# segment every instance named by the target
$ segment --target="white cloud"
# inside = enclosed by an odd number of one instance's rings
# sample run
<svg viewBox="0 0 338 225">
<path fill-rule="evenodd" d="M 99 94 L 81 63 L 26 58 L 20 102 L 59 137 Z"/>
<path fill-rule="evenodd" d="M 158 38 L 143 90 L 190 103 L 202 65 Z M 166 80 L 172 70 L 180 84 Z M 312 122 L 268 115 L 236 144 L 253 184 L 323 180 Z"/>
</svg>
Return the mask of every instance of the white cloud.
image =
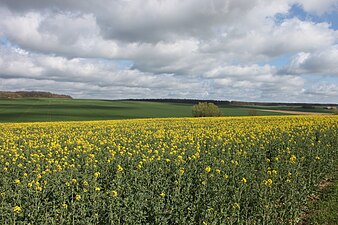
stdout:
<svg viewBox="0 0 338 225">
<path fill-rule="evenodd" d="M 120 98 L 124 90 L 126 96 L 146 97 L 155 91 L 160 96 L 203 98 L 237 98 L 264 99 L 300 99 L 308 97 L 303 90 L 308 90 L 306 79 L 302 74 L 315 74 L 322 76 L 337 74 L 337 54 L 338 32 L 331 27 L 329 22 L 321 22 L 301 20 L 288 14 L 293 4 L 300 4 L 306 12 L 319 15 L 335 10 L 336 0 L 315 1 L 311 0 L 251 0 L 146 0 L 142 1 L 120 0 L 104 0 L 100 1 L 88 0 L 79 1 L 53 0 L 48 1 L 38 0 L 1 0 L 0 5 L 0 38 L 5 37 L 11 44 L 7 47 L 2 46 L 0 50 L 0 79 L 14 81 L 19 89 L 21 80 L 29 79 L 31 84 L 41 86 L 43 82 L 56 82 L 55 87 L 72 84 L 77 91 L 75 96 L 108 96 L 112 98 Z M 289 65 L 282 70 L 272 61 L 286 55 L 293 56 Z M 133 67 L 119 67 L 119 60 L 128 60 Z M 276 20 L 275 15 L 285 15 L 284 20 Z M 21 87 L 28 87 L 21 83 Z"/>
<path fill-rule="evenodd" d="M 298 74 L 314 74 L 333 75 L 338 76 L 338 45 L 333 46 L 333 47 L 312 53 L 308 53 L 304 52 L 298 53 L 292 60 L 290 64 L 286 69 L 289 73 Z"/>
<path fill-rule="evenodd" d="M 332 84 L 321 82 L 318 84 L 316 84 L 312 86 L 307 90 L 306 89 L 306 94 L 312 97 L 319 98 L 325 98 L 331 97 L 336 100 L 336 104 L 337 103 L 338 89 L 338 85 L 336 84 L 330 83 Z"/>
<path fill-rule="evenodd" d="M 180 82 L 172 76 L 166 74 L 156 75 L 149 73 L 145 73 L 138 70 L 120 69 L 113 61 L 110 63 L 89 59 L 77 58 L 69 59 L 62 57 L 28 53 L 18 48 L 8 48 L 0 47 L 0 73 L 1 77 L 9 79 L 21 79 L 44 80 L 53 80 L 59 82 L 73 82 L 84 83 L 90 85 L 94 85 L 102 87 L 121 87 L 150 88 L 159 88 L 170 89 L 174 87 L 183 90 L 190 87 L 192 88 L 196 85 L 193 82 L 184 84 Z"/>
<path fill-rule="evenodd" d="M 118 47 L 114 41 L 104 40 L 100 35 L 100 30 L 95 21 L 95 16 L 88 14 L 74 14 L 70 13 L 58 14 L 31 12 L 24 14 L 15 14 L 6 10 L 1 9 L 2 19 L 0 22 L 0 34 L 5 36 L 11 41 L 27 49 L 39 52 L 54 54 L 58 54 L 73 57 L 104 57 L 109 58 L 115 56 Z"/>
<path fill-rule="evenodd" d="M 303 6 L 304 10 L 310 12 L 321 15 L 322 14 L 329 11 L 336 10 L 337 10 L 338 5 L 338 1 L 336 0 L 298 0 L 297 2 Z"/>
<path fill-rule="evenodd" d="M 239 91 L 241 93 L 260 93 L 259 96 L 269 99 L 269 93 L 273 90 L 279 93 L 294 91 L 301 89 L 303 84 L 302 79 L 292 76 L 281 76 L 274 74 L 276 70 L 267 65 L 261 67 L 257 65 L 253 65 L 247 68 L 239 66 L 232 66 L 227 68 L 221 68 L 217 71 L 211 71 L 207 74 L 214 74 L 213 79 L 209 76 L 205 77 L 193 76 L 176 76 L 168 74 L 163 74 L 145 73 L 138 70 L 126 69 L 120 69 L 114 63 L 108 64 L 99 62 L 95 60 L 77 58 L 69 59 L 58 56 L 51 56 L 36 54 L 32 54 L 17 48 L 6 48 L 2 47 L 0 50 L 0 75 L 3 79 L 3 88 L 18 89 L 31 89 L 45 90 L 45 87 L 50 87 L 51 90 L 60 90 L 72 95 L 82 97 L 95 96 L 107 98 L 123 98 L 124 93 L 124 98 L 141 97 L 175 97 L 218 99 L 222 96 L 232 99 L 240 98 L 241 94 L 234 96 L 229 95 L 225 96 L 221 94 L 221 90 L 225 93 L 235 93 Z M 234 71 L 225 76 L 224 71 Z M 251 71 L 257 71 L 252 74 Z"/>
<path fill-rule="evenodd" d="M 318 49 L 326 48 L 335 43 L 337 39 L 338 33 L 330 29 L 328 23 L 320 23 L 316 24 L 312 22 L 302 21 L 294 18 L 286 20 L 280 24 L 276 24 L 271 21 L 264 26 L 260 28 L 253 27 L 252 30 L 240 31 L 242 30 L 229 31 L 229 34 L 223 37 L 219 37 L 215 41 L 206 43 L 203 47 L 204 52 L 214 51 L 237 54 L 237 59 L 250 60 L 255 61 L 261 58 L 269 58 L 285 54 L 286 53 L 295 53 L 299 51 L 314 51 Z"/>
<path fill-rule="evenodd" d="M 248 66 L 237 66 L 233 65 L 229 66 L 220 66 L 207 72 L 206 75 L 207 78 L 231 77 L 242 77 L 262 75 L 271 74 L 277 72 L 274 68 L 269 65 L 260 66 L 256 64 Z"/>
</svg>

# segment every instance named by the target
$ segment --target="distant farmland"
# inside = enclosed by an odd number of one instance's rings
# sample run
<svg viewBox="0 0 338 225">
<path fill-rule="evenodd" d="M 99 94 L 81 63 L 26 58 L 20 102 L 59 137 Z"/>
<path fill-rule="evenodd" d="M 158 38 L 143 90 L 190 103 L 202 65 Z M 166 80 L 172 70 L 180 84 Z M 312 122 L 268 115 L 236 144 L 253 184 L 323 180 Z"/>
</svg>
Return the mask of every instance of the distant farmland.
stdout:
<svg viewBox="0 0 338 225">
<path fill-rule="evenodd" d="M 152 102 L 130 101 L 91 100 L 71 99 L 54 99 L 43 98 L 39 99 L 4 99 L 0 100 L 0 122 L 21 122 L 44 121 L 74 121 L 97 120 L 133 119 L 136 118 L 146 118 L 191 117 L 192 104 L 184 103 L 168 103 Z M 221 109 L 224 116 L 249 116 L 252 110 L 243 107 L 231 106 L 222 106 Z M 254 114 L 261 115 L 283 115 L 283 113 L 269 112 L 265 112 L 257 110 Z"/>
</svg>

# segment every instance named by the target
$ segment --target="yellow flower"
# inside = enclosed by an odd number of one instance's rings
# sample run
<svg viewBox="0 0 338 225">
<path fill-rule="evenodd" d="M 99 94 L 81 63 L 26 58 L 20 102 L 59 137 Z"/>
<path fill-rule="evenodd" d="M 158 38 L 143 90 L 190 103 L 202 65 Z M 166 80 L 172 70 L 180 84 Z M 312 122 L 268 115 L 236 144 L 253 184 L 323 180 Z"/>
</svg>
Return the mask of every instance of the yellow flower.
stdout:
<svg viewBox="0 0 338 225">
<path fill-rule="evenodd" d="M 185 171 L 184 168 L 181 168 L 179 171 L 179 175 L 183 176 L 181 175 L 183 175 Z"/>
<path fill-rule="evenodd" d="M 15 183 L 18 185 L 22 182 L 18 179 L 15 179 Z"/>
<path fill-rule="evenodd" d="M 95 174 L 94 172 L 94 175 L 96 178 L 100 176 L 100 172 L 96 172 Z"/>
<path fill-rule="evenodd" d="M 36 190 L 40 192 L 42 191 L 42 187 L 41 186 L 37 186 L 39 187 L 36 187 Z"/>
<path fill-rule="evenodd" d="M 220 174 L 221 172 L 221 170 L 219 169 L 214 170 L 216 171 L 216 173 Z"/>
<path fill-rule="evenodd" d="M 320 157 L 317 155 L 315 158 L 315 160 L 320 160 Z"/>
<path fill-rule="evenodd" d="M 211 167 L 209 166 L 208 165 L 205 169 L 205 172 L 209 173 L 211 171 Z"/>
<path fill-rule="evenodd" d="M 13 207 L 13 212 L 16 213 L 20 213 L 22 211 L 21 207 L 17 206 Z"/>
<path fill-rule="evenodd" d="M 233 206 L 234 209 L 240 209 L 240 205 L 238 203 L 234 203 Z"/>
<path fill-rule="evenodd" d="M 208 213 L 209 211 L 209 213 L 213 211 L 214 209 L 211 207 L 210 206 L 207 210 Z"/>
<path fill-rule="evenodd" d="M 77 201 L 81 199 L 81 196 L 77 194 L 75 197 L 75 201 L 76 199 Z"/>
<path fill-rule="evenodd" d="M 162 192 L 160 195 L 160 196 L 164 198 L 166 195 L 166 194 Z"/>
<path fill-rule="evenodd" d="M 67 209 L 68 207 L 69 206 L 65 203 L 62 204 L 63 208 Z"/>
<path fill-rule="evenodd" d="M 123 167 L 120 165 L 118 165 L 117 170 L 118 172 L 122 172 L 123 171 Z"/>
<path fill-rule="evenodd" d="M 113 190 L 112 193 L 111 191 L 112 197 L 115 197 L 113 198 L 117 197 L 118 194 L 117 191 Z"/>
<path fill-rule="evenodd" d="M 293 163 L 295 163 L 297 159 L 298 158 L 294 155 L 293 154 L 290 158 L 290 162 Z"/>
<path fill-rule="evenodd" d="M 242 181 L 243 184 L 246 184 L 247 182 L 246 178 L 243 177 L 241 181 Z"/>
<path fill-rule="evenodd" d="M 101 188 L 100 190 L 100 187 L 95 187 L 95 191 L 100 192 Z"/>
<path fill-rule="evenodd" d="M 272 179 L 266 179 L 268 180 L 264 180 L 263 183 L 267 186 L 271 186 L 273 182 Z"/>
</svg>

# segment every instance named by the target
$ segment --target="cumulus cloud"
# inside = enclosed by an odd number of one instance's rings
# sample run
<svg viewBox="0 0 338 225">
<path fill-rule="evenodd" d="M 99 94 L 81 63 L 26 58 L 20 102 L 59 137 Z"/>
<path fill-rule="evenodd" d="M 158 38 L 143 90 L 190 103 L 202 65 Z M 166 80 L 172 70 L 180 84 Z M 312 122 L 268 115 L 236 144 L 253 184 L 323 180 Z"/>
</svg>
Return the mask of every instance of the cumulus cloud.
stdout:
<svg viewBox="0 0 338 225">
<path fill-rule="evenodd" d="M 81 93 L 86 92 L 82 97 L 88 96 L 92 96 L 88 91 L 95 90 L 102 94 L 106 93 L 104 97 L 110 96 L 113 97 L 113 93 L 122 92 L 115 97 L 125 94 L 125 97 L 139 97 L 142 92 L 148 93 L 153 92 L 158 90 L 158 95 L 167 95 L 174 91 L 183 93 L 190 89 L 194 89 L 199 90 L 201 84 L 196 80 L 192 80 L 184 78 L 176 79 L 172 75 L 166 74 L 157 75 L 143 72 L 135 69 L 122 69 L 113 61 L 107 64 L 107 61 L 101 62 L 93 59 L 75 58 L 69 59 L 64 57 L 43 55 L 30 53 L 22 49 L 13 47 L 9 48 L 5 47 L 0 47 L 0 76 L 2 80 L 3 89 L 13 88 L 13 83 L 25 89 L 32 89 L 37 88 L 38 90 L 45 89 L 45 84 L 54 84 L 52 88 L 58 87 L 63 90 L 68 88 L 60 88 L 63 84 L 67 87 L 73 88 L 72 94 L 75 90 Z M 152 97 L 157 96 L 152 93 Z M 79 97 L 79 94 L 74 95 Z"/>
<path fill-rule="evenodd" d="M 304 10 L 318 14 L 320 14 L 319 15 L 329 11 L 336 10 L 337 10 L 338 4 L 337 0 L 320 0 L 322 1 L 314 0 L 300 0 L 299 3 L 300 4 L 303 6 Z"/>
<path fill-rule="evenodd" d="M 111 57 L 115 55 L 117 50 L 117 44 L 113 41 L 104 40 L 100 35 L 100 30 L 95 22 L 95 18 L 93 15 L 85 14 L 73 14 L 69 13 L 61 14 L 55 14 L 35 12 L 30 12 L 23 14 L 16 14 L 4 9 L 2 11 L 2 19 L 0 22 L 0 34 L 7 37 L 11 41 L 27 49 L 48 54 L 57 54 L 72 57 Z"/>
<path fill-rule="evenodd" d="M 127 69 L 121 70 L 113 63 L 101 62 L 89 59 L 77 58 L 68 59 L 63 57 L 32 54 L 19 48 L 2 48 L 0 50 L 0 69 L 2 77 L 13 78 L 28 78 L 33 79 L 48 80 L 89 83 L 101 86 L 138 86 L 146 88 L 152 87 L 155 85 L 160 88 L 171 86 L 169 85 L 181 86 L 180 84 L 175 82 L 170 76 L 166 75 L 156 76 L 152 74 L 140 72 L 141 71 Z"/>
<path fill-rule="evenodd" d="M 293 58 L 288 68 L 287 67 L 287 71 L 294 74 L 314 74 L 333 75 L 338 76 L 338 69 L 337 65 L 338 61 L 338 44 L 330 48 L 312 53 L 304 52 L 299 53 L 295 56 Z"/>
<path fill-rule="evenodd" d="M 231 99 L 235 99 L 242 98 L 238 95 L 234 98 L 232 93 L 241 92 L 251 92 L 260 93 L 258 98 L 268 99 L 267 96 L 271 97 L 271 91 L 286 93 L 292 91 L 292 93 L 302 87 L 303 84 L 302 79 L 292 76 L 280 76 L 273 74 L 276 70 L 267 65 L 261 67 L 257 65 L 253 65 L 246 68 L 239 66 L 231 66 L 231 68 L 220 68 L 210 71 L 206 77 L 190 76 L 175 76 L 171 74 L 159 74 L 147 73 L 134 69 L 120 69 L 115 63 L 99 62 L 91 59 L 75 58 L 69 59 L 58 56 L 50 56 L 30 53 L 19 48 L 11 47 L 0 47 L 0 75 L 2 79 L 2 88 L 13 89 L 17 85 L 22 89 L 35 90 L 33 89 L 44 90 L 47 86 L 52 91 L 58 92 L 63 91 L 66 93 L 81 97 L 88 96 L 103 96 L 106 98 L 135 98 L 141 96 L 150 98 L 153 97 L 176 97 L 193 98 L 220 99 L 224 98 Z M 234 71 L 227 74 L 222 73 L 225 71 Z M 254 69 L 256 73 L 251 73 Z"/>
<path fill-rule="evenodd" d="M 306 90 L 304 94 L 308 95 L 310 97 L 315 99 L 320 102 L 320 99 L 323 98 L 330 98 L 337 99 L 338 93 L 338 85 L 333 83 L 320 82 L 317 84 L 313 85 L 309 88 Z"/>
<path fill-rule="evenodd" d="M 257 0 L 250 1 L 244 0 L 150 0 L 140 1 L 118 0 L 86 0 L 82 1 L 68 0 L 25 0 L 0 0 L 0 6 L 0 39 L 4 37 L 6 44 L 0 44 L 0 78 L 5 82 L 10 81 L 16 84 L 18 89 L 27 88 L 21 81 L 28 79 L 32 85 L 43 86 L 43 83 L 55 82 L 54 87 L 71 86 L 77 90 L 72 92 L 76 96 L 87 97 L 91 96 L 115 98 L 122 96 L 153 97 L 152 93 L 157 93 L 156 97 L 211 98 L 221 99 L 290 100 L 307 98 L 307 89 L 306 74 L 314 74 L 318 76 L 337 75 L 336 67 L 338 32 L 332 28 L 329 21 L 302 20 L 289 13 L 294 4 L 300 5 L 308 14 L 322 15 L 336 10 L 338 0 L 313 1 L 309 0 L 285 0 L 281 1 Z M 272 63 L 279 57 L 289 55 L 290 63 L 280 68 Z M 122 68 L 120 62 L 126 60 L 130 63 Z M 276 15 L 285 15 L 284 20 L 276 19 Z"/>
</svg>

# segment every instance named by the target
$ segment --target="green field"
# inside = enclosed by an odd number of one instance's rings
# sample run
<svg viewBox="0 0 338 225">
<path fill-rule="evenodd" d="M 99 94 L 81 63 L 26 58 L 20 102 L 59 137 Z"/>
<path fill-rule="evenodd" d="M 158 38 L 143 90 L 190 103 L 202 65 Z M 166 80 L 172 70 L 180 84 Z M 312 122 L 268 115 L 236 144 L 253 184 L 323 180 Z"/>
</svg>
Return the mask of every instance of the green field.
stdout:
<svg viewBox="0 0 338 225">
<path fill-rule="evenodd" d="M 324 109 L 326 108 L 320 106 L 316 106 L 312 108 L 308 108 L 301 106 L 242 106 L 248 108 L 260 109 L 277 110 L 294 111 L 306 112 L 321 113 L 329 113 L 329 114 L 333 113 L 333 110 L 328 109 Z"/>
<path fill-rule="evenodd" d="M 178 117 L 191 117 L 192 104 L 174 103 L 141 102 L 139 101 L 123 101 L 101 100 L 66 99 L 15 99 L 7 100 L 7 99 L 0 100 L 0 122 L 22 122 L 45 121 L 73 121 L 96 120 L 128 119 L 137 118 L 155 118 Z M 250 114 L 249 110 L 242 107 L 229 106 L 221 108 L 224 116 L 247 116 Z M 257 115 L 282 115 L 281 113 L 257 111 Z"/>
</svg>

